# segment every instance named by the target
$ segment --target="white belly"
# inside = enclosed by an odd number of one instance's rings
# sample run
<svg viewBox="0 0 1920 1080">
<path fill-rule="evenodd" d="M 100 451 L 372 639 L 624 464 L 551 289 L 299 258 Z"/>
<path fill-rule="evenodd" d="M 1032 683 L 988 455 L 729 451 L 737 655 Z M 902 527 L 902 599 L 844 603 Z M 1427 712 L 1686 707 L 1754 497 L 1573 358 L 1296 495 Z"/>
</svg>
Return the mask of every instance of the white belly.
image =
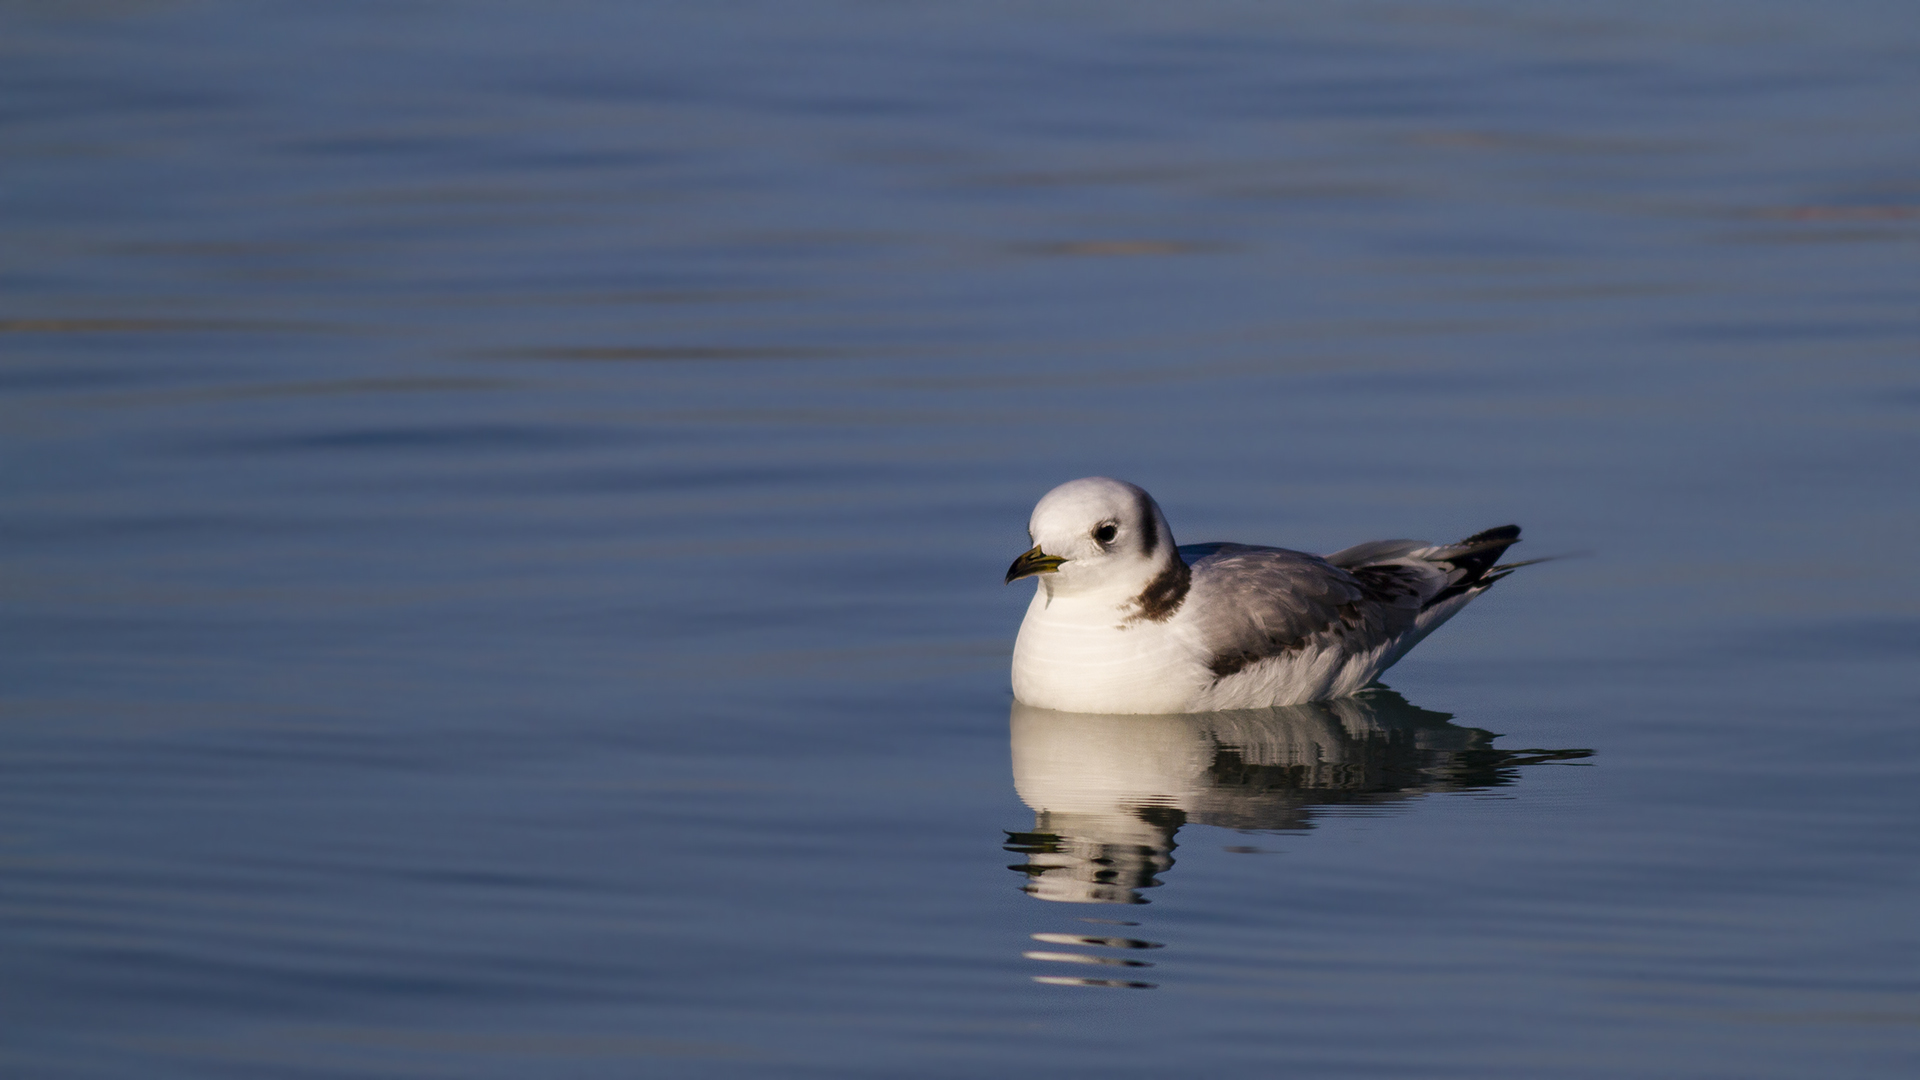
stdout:
<svg viewBox="0 0 1920 1080">
<path fill-rule="evenodd" d="M 1044 588 L 1037 589 L 1016 641 L 1012 669 L 1013 695 L 1023 704 L 1060 711 L 1127 714 L 1184 713 L 1290 705 L 1351 694 L 1363 688 L 1427 630 L 1453 612 L 1454 604 L 1404 638 L 1352 653 L 1335 640 L 1259 662 L 1224 678 L 1214 676 L 1203 648 L 1180 615 L 1165 623 L 1139 622 L 1124 626 L 1125 609 L 1110 598 L 1055 598 L 1050 605 Z"/>
<path fill-rule="evenodd" d="M 1253 664 L 1243 671 L 1219 680 L 1200 694 L 1193 707 L 1197 711 L 1259 708 L 1296 705 L 1354 693 L 1368 685 L 1383 667 L 1381 650 L 1350 654 L 1337 645 L 1306 649 Z"/>
</svg>

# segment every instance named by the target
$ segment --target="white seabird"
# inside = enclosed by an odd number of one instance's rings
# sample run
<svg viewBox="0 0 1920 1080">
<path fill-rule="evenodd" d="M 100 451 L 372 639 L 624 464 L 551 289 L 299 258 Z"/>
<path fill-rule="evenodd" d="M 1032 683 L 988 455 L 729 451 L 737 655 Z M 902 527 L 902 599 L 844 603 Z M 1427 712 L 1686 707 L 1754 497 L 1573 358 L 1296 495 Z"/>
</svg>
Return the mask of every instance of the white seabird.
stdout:
<svg viewBox="0 0 1920 1080">
<path fill-rule="evenodd" d="M 1067 712 L 1120 713 L 1184 713 L 1290 705 L 1352 694 L 1366 686 L 1422 639 L 1519 564 L 1495 565 L 1521 532 L 1514 524 L 1483 531 L 1452 545 L 1393 539 L 1364 543 L 1323 557 L 1279 548 L 1223 543 L 1177 546 L 1159 506 L 1143 489 L 1111 478 L 1073 480 L 1048 492 L 1033 509 L 1028 532 L 1035 545 L 1008 568 L 1006 582 L 1037 575 L 1037 589 L 1018 633 L 1012 668 L 1013 695 L 1023 704 Z"/>
</svg>

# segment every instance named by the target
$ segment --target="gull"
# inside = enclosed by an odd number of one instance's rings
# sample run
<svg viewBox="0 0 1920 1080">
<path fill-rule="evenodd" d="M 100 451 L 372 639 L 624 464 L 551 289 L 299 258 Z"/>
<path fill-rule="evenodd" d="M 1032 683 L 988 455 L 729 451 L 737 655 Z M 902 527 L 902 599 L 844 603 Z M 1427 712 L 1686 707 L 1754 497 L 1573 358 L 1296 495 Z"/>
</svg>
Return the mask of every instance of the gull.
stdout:
<svg viewBox="0 0 1920 1080">
<path fill-rule="evenodd" d="M 1410 540 L 1373 540 L 1324 556 L 1271 547 L 1216 542 L 1178 547 L 1160 507 L 1144 489 L 1112 478 L 1094 477 L 1067 482 L 1049 492 L 1036 504 L 1027 530 L 1034 546 L 1014 560 L 1005 582 L 1036 576 L 1038 584 L 1018 634 L 1012 664 L 1012 690 L 1019 703 L 1077 713 L 1191 713 L 1290 705 L 1354 694 L 1369 684 L 1428 634 L 1520 564 L 1495 565 L 1521 532 L 1514 524 L 1490 529 L 1449 545 Z"/>
</svg>

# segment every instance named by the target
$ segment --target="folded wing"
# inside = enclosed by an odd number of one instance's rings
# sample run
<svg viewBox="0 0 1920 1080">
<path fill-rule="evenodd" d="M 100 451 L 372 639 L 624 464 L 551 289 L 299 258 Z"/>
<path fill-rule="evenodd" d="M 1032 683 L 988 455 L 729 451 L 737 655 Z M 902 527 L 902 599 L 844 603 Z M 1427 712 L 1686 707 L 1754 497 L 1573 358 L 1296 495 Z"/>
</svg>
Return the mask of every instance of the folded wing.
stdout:
<svg viewBox="0 0 1920 1080">
<path fill-rule="evenodd" d="M 1380 650 L 1388 663 L 1507 571 L 1495 565 L 1503 552 L 1520 538 L 1517 526 L 1502 526 L 1445 546 L 1410 540 L 1373 541 L 1324 557 L 1284 549 L 1228 544 L 1195 545 L 1179 549 L 1192 567 L 1192 591 L 1206 600 L 1195 607 L 1206 613 L 1193 626 L 1215 679 L 1225 678 L 1268 659 L 1332 647 L 1351 657 Z"/>
</svg>

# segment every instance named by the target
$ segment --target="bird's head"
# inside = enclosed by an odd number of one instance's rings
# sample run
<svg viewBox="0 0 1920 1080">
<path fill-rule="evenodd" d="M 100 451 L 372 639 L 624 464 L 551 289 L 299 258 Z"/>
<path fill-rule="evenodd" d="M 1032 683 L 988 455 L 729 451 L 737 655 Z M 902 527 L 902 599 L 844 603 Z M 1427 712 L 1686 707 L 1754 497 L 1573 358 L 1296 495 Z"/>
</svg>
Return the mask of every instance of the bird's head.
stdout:
<svg viewBox="0 0 1920 1080">
<path fill-rule="evenodd" d="M 1008 583 L 1030 576 L 1045 575 L 1044 586 L 1055 596 L 1115 588 L 1134 591 L 1151 579 L 1171 560 L 1178 558 L 1170 528 L 1156 503 L 1145 491 L 1134 485 L 1101 476 L 1064 483 L 1046 494 L 1033 509 L 1028 531 L 1034 546 L 1015 560 L 1005 576 Z"/>
</svg>

